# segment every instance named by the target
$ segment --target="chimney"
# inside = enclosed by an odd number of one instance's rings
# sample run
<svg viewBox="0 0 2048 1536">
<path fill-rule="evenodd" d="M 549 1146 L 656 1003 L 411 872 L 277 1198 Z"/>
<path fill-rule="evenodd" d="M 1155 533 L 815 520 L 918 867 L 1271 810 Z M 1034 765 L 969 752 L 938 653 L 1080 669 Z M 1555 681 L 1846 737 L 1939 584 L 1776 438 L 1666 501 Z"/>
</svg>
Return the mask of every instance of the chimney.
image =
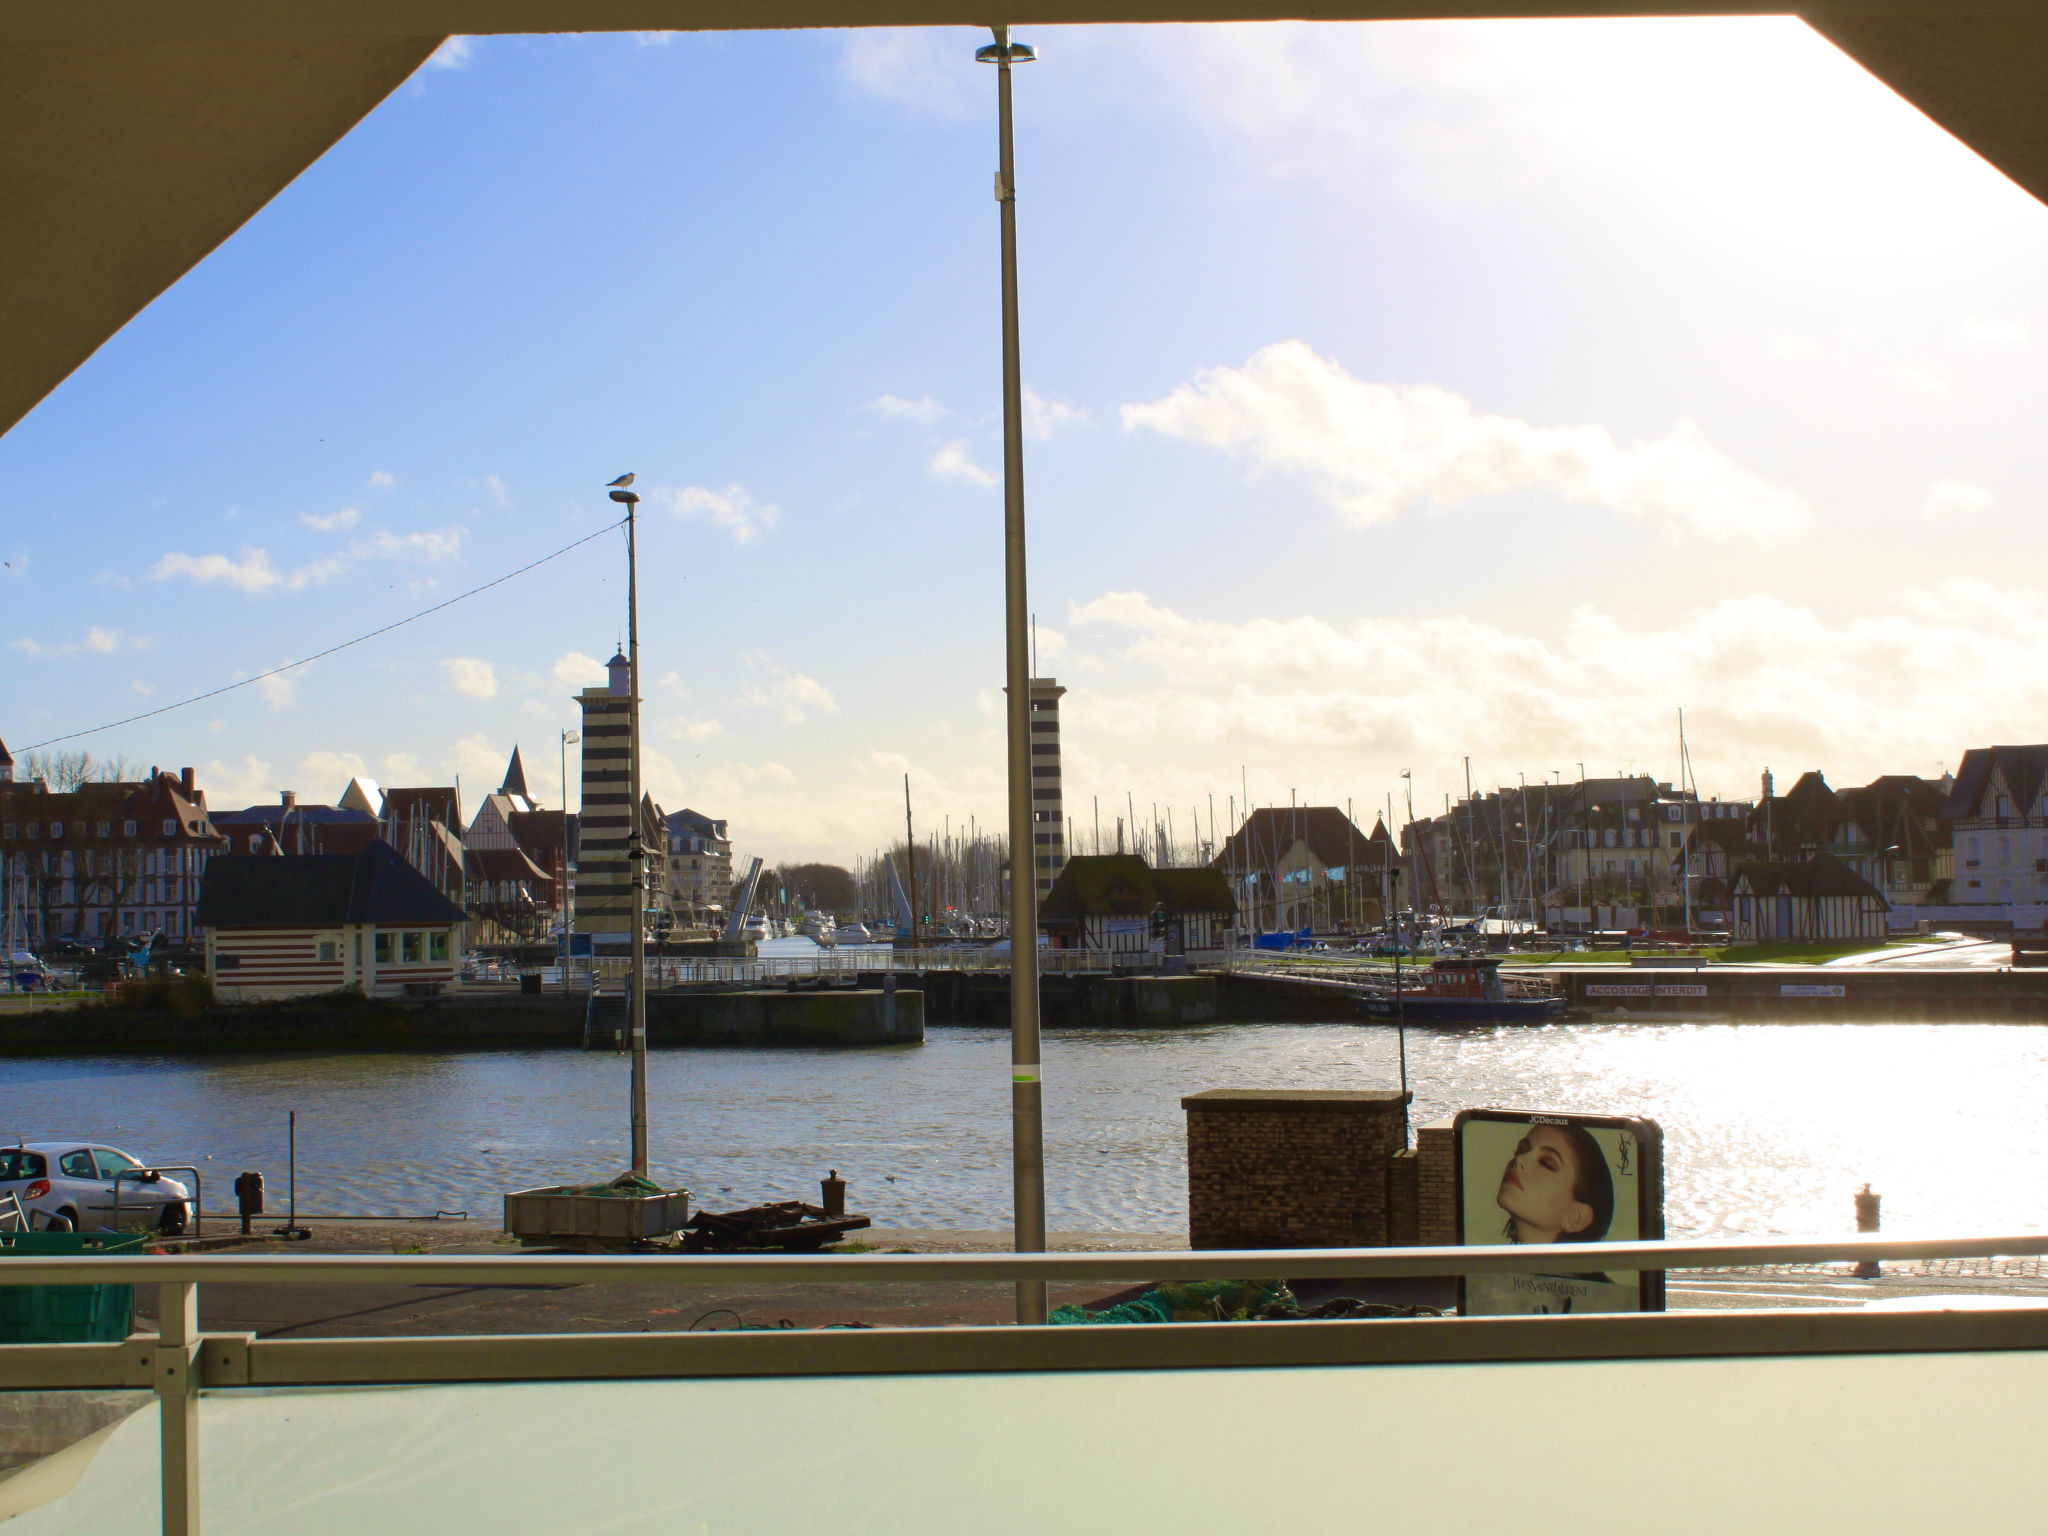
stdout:
<svg viewBox="0 0 2048 1536">
<path fill-rule="evenodd" d="M 195 771 L 193 767 L 187 766 L 180 769 L 181 790 L 185 797 L 190 798 L 195 794 Z"/>
<path fill-rule="evenodd" d="M 1772 798 L 1774 793 L 1774 783 L 1771 771 L 1766 767 L 1762 775 L 1761 786 L 1763 799 L 1768 800 Z"/>
<path fill-rule="evenodd" d="M 296 803 L 296 790 L 285 789 L 280 791 L 282 809 L 288 811 L 294 808 Z"/>
</svg>

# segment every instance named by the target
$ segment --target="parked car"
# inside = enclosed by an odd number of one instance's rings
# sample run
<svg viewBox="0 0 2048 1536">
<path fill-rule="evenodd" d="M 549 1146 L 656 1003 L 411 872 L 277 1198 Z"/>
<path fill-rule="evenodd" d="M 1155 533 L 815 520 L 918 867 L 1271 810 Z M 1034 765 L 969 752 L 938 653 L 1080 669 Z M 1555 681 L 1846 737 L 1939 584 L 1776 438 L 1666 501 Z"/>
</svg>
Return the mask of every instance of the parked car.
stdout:
<svg viewBox="0 0 2048 1536">
<path fill-rule="evenodd" d="M 40 1230 L 84 1230 L 147 1226 L 174 1235 L 185 1231 L 193 1214 L 191 1192 L 181 1181 L 165 1176 L 119 1149 L 71 1141 L 50 1141 L 0 1148 L 0 1193 L 13 1192 L 28 1212 L 32 1226 Z M 115 1202 L 117 1174 L 119 1178 L 119 1207 Z"/>
</svg>

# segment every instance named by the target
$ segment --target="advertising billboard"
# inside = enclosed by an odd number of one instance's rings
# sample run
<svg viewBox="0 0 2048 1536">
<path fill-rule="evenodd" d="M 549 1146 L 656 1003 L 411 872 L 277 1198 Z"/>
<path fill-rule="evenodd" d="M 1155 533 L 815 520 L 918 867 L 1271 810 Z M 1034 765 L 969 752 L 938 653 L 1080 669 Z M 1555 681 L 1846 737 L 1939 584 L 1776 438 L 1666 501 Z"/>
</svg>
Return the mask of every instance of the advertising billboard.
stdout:
<svg viewBox="0 0 2048 1536">
<path fill-rule="evenodd" d="M 1461 1281 L 1459 1307 L 1464 1315 L 1510 1315 L 1662 1311 L 1664 1298 L 1662 1273 L 1608 1271 L 1598 1262 L 1597 1245 L 1663 1237 L 1662 1134 L 1654 1121 L 1642 1118 L 1524 1111 L 1467 1110 L 1454 1118 L 1459 1241 L 1467 1245 L 1585 1243 L 1588 1250 L 1584 1264 L 1546 1266 L 1547 1272 L 1467 1276 Z"/>
</svg>

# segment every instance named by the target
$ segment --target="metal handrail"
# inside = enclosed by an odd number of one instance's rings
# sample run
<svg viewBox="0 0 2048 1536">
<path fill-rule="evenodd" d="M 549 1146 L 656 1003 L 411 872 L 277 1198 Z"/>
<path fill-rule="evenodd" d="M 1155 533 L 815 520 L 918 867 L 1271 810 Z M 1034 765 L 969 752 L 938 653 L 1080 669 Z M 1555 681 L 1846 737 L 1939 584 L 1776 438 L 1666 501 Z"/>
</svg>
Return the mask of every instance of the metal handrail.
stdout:
<svg viewBox="0 0 2048 1536">
<path fill-rule="evenodd" d="M 197 1293 L 202 1282 L 512 1285 L 837 1281 L 1243 1278 L 1394 1278 L 1580 1269 L 1594 1256 L 1607 1272 L 2048 1253 L 2048 1233 L 1990 1237 L 1723 1240 L 1401 1249 L 1222 1250 L 1127 1253 L 776 1257 L 620 1256 L 455 1258 L 437 1256 L 0 1258 L 0 1284 L 156 1283 L 158 1331 L 107 1344 L 0 1344 L 0 1388 L 149 1388 L 157 1395 L 164 1536 L 198 1536 L 201 1523 L 199 1435 L 201 1389 L 1015 1372 L 1177 1370 L 1850 1355 L 2001 1350 L 2048 1351 L 2048 1306 L 1981 1311 L 1908 1313 L 1782 1310 L 1064 1328 L 1056 1326 L 341 1338 L 266 1338 L 200 1329 Z"/>
<path fill-rule="evenodd" d="M 2001 1236 L 1796 1238 L 1673 1240 L 1627 1243 L 1376 1248 L 801 1256 L 648 1254 L 547 1256 L 344 1255 L 331 1257 L 216 1254 L 0 1259 L 0 1285 L 102 1283 L 115 1276 L 123 1283 L 233 1283 L 449 1285 L 874 1282 L 1240 1279 L 1394 1279 L 1580 1270 L 1595 1258 L 1605 1272 L 1624 1272 L 2048 1254 L 2048 1232 Z"/>
</svg>

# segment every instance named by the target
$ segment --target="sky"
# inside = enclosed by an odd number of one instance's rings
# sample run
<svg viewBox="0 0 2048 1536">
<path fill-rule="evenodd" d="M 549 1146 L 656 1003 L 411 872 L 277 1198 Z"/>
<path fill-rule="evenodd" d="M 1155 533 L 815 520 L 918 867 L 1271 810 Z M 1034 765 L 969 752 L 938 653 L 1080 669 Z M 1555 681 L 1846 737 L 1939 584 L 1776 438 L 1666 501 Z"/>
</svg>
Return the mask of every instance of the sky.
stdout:
<svg viewBox="0 0 2048 1536">
<path fill-rule="evenodd" d="M 1817 767 L 1836 785 L 1952 768 L 1968 746 L 2044 738 L 2048 605 L 2026 531 L 2048 485 L 2041 454 L 2048 212 L 1799 22 L 1754 20 L 1042 28 L 1016 78 L 1026 493 L 1039 672 L 1062 680 L 1067 803 L 1083 847 L 1128 804 L 1206 821 L 1253 803 L 1353 803 L 1362 823 L 1411 784 L 1418 813 L 1463 788 L 1617 772 L 1675 777 L 1680 709 L 1701 792 L 1736 797 Z M 519 570 L 613 521 L 603 482 L 636 471 L 647 785 L 662 803 L 729 819 L 738 853 L 851 861 L 899 834 L 906 771 L 922 829 L 1003 824 L 1002 516 L 994 81 L 966 31 L 457 39 L 229 241 L 141 314 L 0 443 L 0 738 L 196 768 L 213 806 L 337 798 L 350 775 L 491 790 L 516 743 L 542 803 L 561 804 L 560 734 L 625 629 L 625 562 L 616 532 L 361 646 L 183 709 L 99 728 L 304 658 Z"/>
</svg>

